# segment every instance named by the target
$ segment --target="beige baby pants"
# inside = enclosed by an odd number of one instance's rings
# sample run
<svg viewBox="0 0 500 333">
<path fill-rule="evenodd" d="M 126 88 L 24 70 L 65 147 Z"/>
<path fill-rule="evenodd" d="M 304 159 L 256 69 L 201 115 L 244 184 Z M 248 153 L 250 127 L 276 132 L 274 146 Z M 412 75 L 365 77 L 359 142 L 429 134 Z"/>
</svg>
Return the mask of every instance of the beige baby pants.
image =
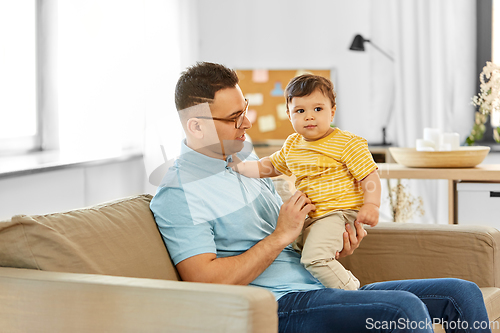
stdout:
<svg viewBox="0 0 500 333">
<path fill-rule="evenodd" d="M 354 228 L 354 223 L 358 212 L 354 210 L 337 210 L 315 219 L 307 218 L 305 223 L 306 227 L 293 244 L 294 249 L 301 252 L 301 262 L 310 273 L 322 283 L 325 287 L 349 290 L 355 290 L 359 288 L 360 284 L 357 278 L 349 271 L 344 268 L 335 258 L 335 254 L 343 249 L 343 234 L 345 231 L 345 224 L 348 223 Z"/>
</svg>

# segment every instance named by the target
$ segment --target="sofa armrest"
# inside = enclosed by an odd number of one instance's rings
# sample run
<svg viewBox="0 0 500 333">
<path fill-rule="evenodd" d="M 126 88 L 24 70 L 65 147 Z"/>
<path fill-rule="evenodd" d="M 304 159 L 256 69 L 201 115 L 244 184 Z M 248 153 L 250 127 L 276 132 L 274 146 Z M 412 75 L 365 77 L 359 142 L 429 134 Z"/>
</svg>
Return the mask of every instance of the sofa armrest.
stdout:
<svg viewBox="0 0 500 333">
<path fill-rule="evenodd" d="M 278 332 L 277 303 L 273 295 L 268 291 L 257 287 L 209 284 L 85 274 L 63 273 L 0 267 L 0 327 L 7 332 L 155 332 L 163 331 L 186 332 Z"/>
<path fill-rule="evenodd" d="M 380 223 L 375 228 L 367 228 L 368 234 L 354 254 L 341 260 L 344 265 L 356 275 L 363 285 L 379 281 L 426 278 L 440 278 L 449 277 L 460 278 L 475 282 L 480 287 L 500 287 L 500 263 L 499 254 L 500 232 L 494 228 L 483 226 L 414 224 L 410 223 Z"/>
</svg>

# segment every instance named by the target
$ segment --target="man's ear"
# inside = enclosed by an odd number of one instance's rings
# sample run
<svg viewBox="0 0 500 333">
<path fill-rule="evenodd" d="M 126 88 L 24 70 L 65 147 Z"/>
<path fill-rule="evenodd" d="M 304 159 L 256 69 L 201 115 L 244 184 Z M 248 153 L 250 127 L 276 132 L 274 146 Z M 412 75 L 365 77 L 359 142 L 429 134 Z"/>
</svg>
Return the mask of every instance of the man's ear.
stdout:
<svg viewBox="0 0 500 333">
<path fill-rule="evenodd" d="M 186 127 L 187 132 L 192 136 L 198 139 L 202 139 L 204 135 L 203 133 L 201 124 L 198 118 L 191 118 L 187 120 Z"/>
</svg>

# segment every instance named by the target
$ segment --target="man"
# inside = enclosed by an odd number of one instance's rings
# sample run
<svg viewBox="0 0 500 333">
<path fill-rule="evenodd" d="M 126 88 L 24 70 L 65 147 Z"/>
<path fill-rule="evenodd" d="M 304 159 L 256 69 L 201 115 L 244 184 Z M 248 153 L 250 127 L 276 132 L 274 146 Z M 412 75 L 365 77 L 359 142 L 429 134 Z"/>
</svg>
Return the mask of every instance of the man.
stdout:
<svg viewBox="0 0 500 333">
<path fill-rule="evenodd" d="M 488 320 L 481 292 L 475 284 L 456 279 L 422 280 L 387 282 L 368 285 L 353 291 L 325 288 L 300 265 L 300 256 L 289 246 L 301 231 L 306 216 L 315 207 L 303 193 L 297 192 L 283 204 L 269 179 L 250 179 L 235 173 L 228 165 L 236 153 L 240 159 L 255 158 L 245 154 L 245 131 L 252 126 L 246 116 L 248 104 L 239 87 L 235 72 L 219 64 L 200 63 L 188 69 L 181 75 L 176 88 L 176 105 L 186 136 L 180 157 L 166 175 L 150 206 L 176 268 L 184 281 L 252 285 L 265 288 L 273 292 L 278 301 L 279 330 L 283 332 L 358 332 L 378 330 L 385 332 L 432 332 L 431 324 L 434 317 L 451 321 L 472 323 Z M 349 229 L 344 235 L 344 249 L 337 257 L 351 254 L 365 235 L 362 227 L 356 224 L 356 230 Z"/>
</svg>

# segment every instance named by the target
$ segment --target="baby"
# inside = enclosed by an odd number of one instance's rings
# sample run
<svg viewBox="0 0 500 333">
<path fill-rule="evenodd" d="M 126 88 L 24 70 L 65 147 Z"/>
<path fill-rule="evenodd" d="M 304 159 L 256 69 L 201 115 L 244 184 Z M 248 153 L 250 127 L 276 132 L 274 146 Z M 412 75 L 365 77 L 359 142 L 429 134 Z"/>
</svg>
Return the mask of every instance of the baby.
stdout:
<svg viewBox="0 0 500 333">
<path fill-rule="evenodd" d="M 285 94 L 288 116 L 296 133 L 289 136 L 280 151 L 256 161 L 236 162 L 234 169 L 245 176 L 255 178 L 271 177 L 283 174 L 296 176 L 295 189 L 305 192 L 317 209 L 310 213 L 304 224 L 304 229 L 292 246 L 301 253 L 301 264 L 326 287 L 354 290 L 359 288 L 359 280 L 335 259 L 336 253 L 342 250 L 345 224 L 349 223 L 352 228 L 355 221 L 373 226 L 378 224 L 381 187 L 376 165 L 369 151 L 366 140 L 351 133 L 330 126 L 336 111 L 335 95 L 331 81 L 323 77 L 310 74 L 306 74 L 293 78 L 285 89 Z"/>
</svg>

